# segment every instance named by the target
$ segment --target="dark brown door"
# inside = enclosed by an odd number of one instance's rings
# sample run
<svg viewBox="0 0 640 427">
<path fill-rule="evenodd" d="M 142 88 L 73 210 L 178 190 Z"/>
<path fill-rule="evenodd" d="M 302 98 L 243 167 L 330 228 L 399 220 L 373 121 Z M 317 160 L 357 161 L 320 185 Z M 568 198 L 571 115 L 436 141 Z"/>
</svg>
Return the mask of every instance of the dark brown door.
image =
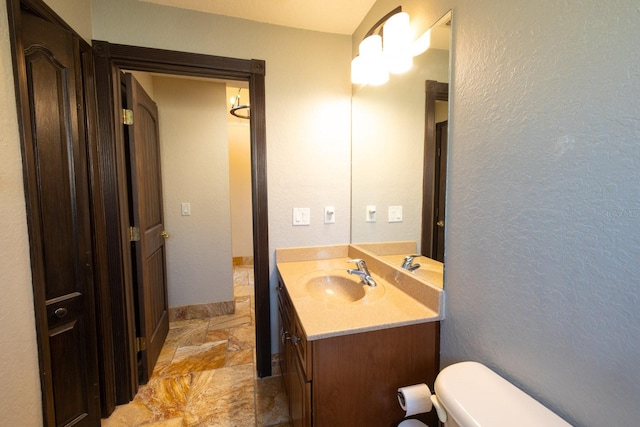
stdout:
<svg viewBox="0 0 640 427">
<path fill-rule="evenodd" d="M 435 180 L 434 215 L 434 233 L 433 231 L 434 241 L 433 245 L 434 251 L 434 257 L 437 261 L 444 262 L 444 241 L 445 219 L 446 191 L 447 155 L 448 127 L 448 121 L 436 123 L 436 146 L 437 154 Z"/>
<path fill-rule="evenodd" d="M 47 426 L 97 426 L 100 422 L 97 352 L 92 271 L 92 245 L 87 166 L 82 73 L 78 38 L 60 27 L 23 11 L 21 15 L 21 34 L 24 50 L 24 63 L 18 62 L 23 126 L 23 148 L 37 334 L 40 356 L 40 366 L 43 395 L 44 421 Z"/>
<path fill-rule="evenodd" d="M 133 263 L 137 314 L 136 325 L 141 342 L 139 356 L 139 375 L 141 383 L 146 383 L 157 360 L 169 328 L 166 277 L 166 265 L 165 238 L 169 236 L 164 231 L 158 122 L 158 112 L 156 104 L 142 88 L 131 74 L 125 74 L 125 80 L 127 109 L 133 111 L 133 125 L 127 125 L 130 162 L 130 202 L 132 226 L 139 230 L 139 240 L 132 242 Z"/>
</svg>

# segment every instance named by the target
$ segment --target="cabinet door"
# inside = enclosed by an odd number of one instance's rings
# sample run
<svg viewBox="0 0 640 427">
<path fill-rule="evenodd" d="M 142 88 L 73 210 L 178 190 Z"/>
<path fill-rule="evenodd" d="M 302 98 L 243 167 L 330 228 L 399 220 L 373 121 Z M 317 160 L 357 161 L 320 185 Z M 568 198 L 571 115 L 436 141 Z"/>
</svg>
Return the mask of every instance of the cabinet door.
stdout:
<svg viewBox="0 0 640 427">
<path fill-rule="evenodd" d="M 283 378 L 286 374 L 287 370 L 286 349 L 287 343 L 286 337 L 289 329 L 288 323 L 285 319 L 281 304 L 278 307 L 278 325 L 279 335 L 278 352 L 279 364 Z M 288 394 L 288 386 L 285 380 L 285 388 Z"/>
<path fill-rule="evenodd" d="M 292 345 L 288 345 L 288 358 L 287 363 L 289 371 L 287 380 L 288 384 L 289 402 L 290 408 L 291 422 L 293 427 L 311 427 L 311 383 L 305 381 L 305 376 L 295 350 Z"/>
</svg>

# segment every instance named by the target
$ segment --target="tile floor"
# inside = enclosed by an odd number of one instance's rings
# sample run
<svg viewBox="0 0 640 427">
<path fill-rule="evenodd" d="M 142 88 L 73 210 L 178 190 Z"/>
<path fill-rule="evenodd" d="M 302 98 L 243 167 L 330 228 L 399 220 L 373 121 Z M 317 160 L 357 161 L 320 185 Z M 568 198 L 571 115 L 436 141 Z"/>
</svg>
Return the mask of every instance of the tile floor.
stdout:
<svg viewBox="0 0 640 427">
<path fill-rule="evenodd" d="M 235 266 L 234 271 L 234 292 L 236 307 L 235 314 L 202 319 L 184 320 L 172 322 L 166 341 L 148 384 L 141 386 L 133 401 L 117 407 L 111 417 L 102 420 L 102 427 L 130 427 L 137 426 L 160 427 L 195 426 L 246 427 L 289 427 L 288 407 L 281 375 L 278 368 L 274 365 L 274 376 L 262 379 L 256 378 L 255 359 L 255 344 L 253 272 L 253 266 Z"/>
</svg>

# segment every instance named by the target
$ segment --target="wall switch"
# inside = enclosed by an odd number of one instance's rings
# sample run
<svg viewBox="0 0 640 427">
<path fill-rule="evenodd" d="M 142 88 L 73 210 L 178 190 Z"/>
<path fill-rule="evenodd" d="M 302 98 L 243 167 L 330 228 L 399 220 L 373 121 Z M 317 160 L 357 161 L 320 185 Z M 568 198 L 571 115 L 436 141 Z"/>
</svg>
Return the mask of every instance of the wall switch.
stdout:
<svg viewBox="0 0 640 427">
<path fill-rule="evenodd" d="M 327 224 L 335 223 L 335 207 L 333 206 L 325 206 L 324 209 L 324 223 Z"/>
<path fill-rule="evenodd" d="M 306 225 L 310 225 L 310 208 L 293 208 L 293 225 L 295 226 Z"/>
<path fill-rule="evenodd" d="M 388 209 L 388 221 L 389 223 L 396 222 L 402 222 L 403 220 L 403 207 L 401 206 L 389 206 Z"/>
<path fill-rule="evenodd" d="M 374 205 L 370 205 L 366 206 L 366 222 L 376 222 L 376 206 Z"/>
<path fill-rule="evenodd" d="M 181 203 L 181 215 L 184 216 L 190 216 L 190 203 Z"/>
</svg>

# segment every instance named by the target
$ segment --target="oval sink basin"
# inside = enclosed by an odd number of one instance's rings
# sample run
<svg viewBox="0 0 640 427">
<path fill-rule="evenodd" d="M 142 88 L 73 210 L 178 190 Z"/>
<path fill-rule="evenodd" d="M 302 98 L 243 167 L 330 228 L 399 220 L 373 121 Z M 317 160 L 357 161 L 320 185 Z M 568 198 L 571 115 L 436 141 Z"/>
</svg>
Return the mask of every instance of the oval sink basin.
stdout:
<svg viewBox="0 0 640 427">
<path fill-rule="evenodd" d="M 320 300 L 331 303 L 340 303 L 371 302 L 381 297 L 384 293 L 384 287 L 379 282 L 375 288 L 363 284 L 358 276 L 350 275 L 344 270 L 320 270 L 304 275 L 299 279 L 305 287 L 308 293 L 313 297 Z"/>
</svg>

